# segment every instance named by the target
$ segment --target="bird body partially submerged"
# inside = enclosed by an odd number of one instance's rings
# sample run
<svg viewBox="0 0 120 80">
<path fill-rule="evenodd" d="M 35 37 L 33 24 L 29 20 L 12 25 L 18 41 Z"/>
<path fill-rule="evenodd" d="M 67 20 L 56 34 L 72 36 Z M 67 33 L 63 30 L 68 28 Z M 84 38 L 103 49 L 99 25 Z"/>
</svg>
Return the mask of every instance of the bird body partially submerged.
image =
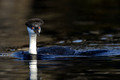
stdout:
<svg viewBox="0 0 120 80">
<path fill-rule="evenodd" d="M 97 50 L 83 51 L 75 50 L 71 48 L 68 46 L 53 46 L 49 47 L 41 47 L 37 49 L 37 56 L 34 54 L 29 54 L 29 52 L 27 51 L 21 51 L 13 53 L 11 56 L 17 58 L 17 59 L 26 60 L 37 57 L 38 60 L 60 60 L 58 59 L 66 60 L 67 58 L 67 60 L 72 58 L 79 57 L 92 57 L 103 56 L 107 56 L 105 55 L 109 56 L 107 52 L 109 51 L 107 50 Z"/>
</svg>

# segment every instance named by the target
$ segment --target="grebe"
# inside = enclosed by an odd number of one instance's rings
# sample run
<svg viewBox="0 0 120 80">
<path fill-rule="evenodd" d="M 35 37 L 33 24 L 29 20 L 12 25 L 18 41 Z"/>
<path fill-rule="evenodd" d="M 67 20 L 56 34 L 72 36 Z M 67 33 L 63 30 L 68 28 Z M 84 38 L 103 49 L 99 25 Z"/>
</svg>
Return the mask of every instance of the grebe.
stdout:
<svg viewBox="0 0 120 80">
<path fill-rule="evenodd" d="M 43 20 L 42 20 L 38 18 L 31 18 L 33 19 L 29 19 L 25 24 L 27 27 L 27 28 L 29 35 L 29 53 L 32 54 L 37 54 L 37 48 L 36 44 L 37 40 L 36 42 L 37 38 L 37 35 L 40 35 L 41 29 L 41 25 L 44 23 Z"/>
<path fill-rule="evenodd" d="M 97 54 L 99 55 L 100 53 L 104 53 L 108 51 L 109 50 L 94 50 L 86 51 L 74 50 L 67 46 L 60 46 L 44 47 L 39 47 L 41 48 L 37 49 L 37 35 L 40 35 L 41 29 L 42 24 L 44 23 L 43 20 L 42 20 L 38 18 L 31 18 L 33 19 L 29 19 L 25 24 L 27 27 L 27 28 L 29 35 L 29 53 L 28 51 L 24 51 L 16 52 L 13 54 L 11 56 L 22 59 L 23 60 L 27 59 L 31 59 L 31 55 L 32 56 L 34 55 L 36 59 L 37 56 L 37 59 L 49 59 L 49 60 L 58 58 L 58 57 L 66 59 L 64 58 L 67 57 L 79 57 L 81 56 L 82 58 L 82 55 L 85 56 L 83 55 L 88 56 L 93 56 Z"/>
<path fill-rule="evenodd" d="M 72 53 L 76 52 L 68 47 L 65 47 L 61 46 L 63 47 L 58 46 L 46 47 L 42 47 L 37 50 L 37 43 L 36 45 L 37 41 L 37 35 L 40 35 L 41 29 L 42 24 L 44 23 L 42 19 L 36 18 L 31 18 L 33 19 L 30 19 L 24 24 L 28 27 L 27 28 L 29 35 L 29 54 L 38 55 L 39 52 L 39 55 L 44 54 L 42 55 L 46 54 L 45 55 L 50 53 L 51 54 L 55 54 L 53 55 L 60 54 L 58 55 L 62 54 L 60 55 L 67 54 L 74 54 Z"/>
</svg>

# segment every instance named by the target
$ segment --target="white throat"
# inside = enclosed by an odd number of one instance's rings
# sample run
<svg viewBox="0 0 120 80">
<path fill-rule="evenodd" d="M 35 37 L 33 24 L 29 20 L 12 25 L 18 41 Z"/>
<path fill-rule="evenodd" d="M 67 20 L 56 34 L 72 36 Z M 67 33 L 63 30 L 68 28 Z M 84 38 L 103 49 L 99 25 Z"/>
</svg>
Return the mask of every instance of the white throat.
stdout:
<svg viewBox="0 0 120 80">
<path fill-rule="evenodd" d="M 28 27 L 27 28 L 29 35 L 29 53 L 32 54 L 37 54 L 37 46 L 36 45 L 37 35 L 33 30 Z"/>
</svg>

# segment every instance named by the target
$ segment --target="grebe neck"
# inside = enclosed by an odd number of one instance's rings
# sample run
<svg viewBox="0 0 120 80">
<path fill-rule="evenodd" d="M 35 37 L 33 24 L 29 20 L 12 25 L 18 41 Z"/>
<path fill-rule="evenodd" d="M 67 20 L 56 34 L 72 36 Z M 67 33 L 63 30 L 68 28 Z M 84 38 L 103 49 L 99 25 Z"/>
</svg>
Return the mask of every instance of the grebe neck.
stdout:
<svg viewBox="0 0 120 80">
<path fill-rule="evenodd" d="M 32 54 L 37 54 L 37 48 L 36 44 L 37 38 L 37 34 L 32 30 L 28 27 L 27 28 L 29 35 L 29 53 Z"/>
</svg>

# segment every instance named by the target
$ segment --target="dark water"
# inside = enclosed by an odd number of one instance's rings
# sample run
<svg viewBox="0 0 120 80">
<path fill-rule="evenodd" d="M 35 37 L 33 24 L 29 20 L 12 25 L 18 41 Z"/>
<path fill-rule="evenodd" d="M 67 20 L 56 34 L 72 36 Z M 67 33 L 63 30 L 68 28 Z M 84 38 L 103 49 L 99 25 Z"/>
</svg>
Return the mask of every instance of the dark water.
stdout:
<svg viewBox="0 0 120 80">
<path fill-rule="evenodd" d="M 69 46 L 73 48 L 78 50 L 83 51 L 98 49 L 105 49 L 110 50 L 112 54 L 120 54 L 120 30 L 119 25 L 120 17 L 120 5 L 119 7 L 120 0 L 20 0 L 19 2 L 14 0 L 0 0 L 0 53 L 6 53 L 8 54 L 23 50 L 28 52 L 28 48 L 29 40 L 27 30 L 25 25 L 24 24 L 27 19 L 35 17 L 38 17 L 43 19 L 45 23 L 42 27 L 42 30 L 41 35 L 38 39 L 38 47 L 49 46 L 59 45 L 60 46 Z M 120 60 L 119 56 L 115 57 L 101 57 L 103 58 L 93 57 L 95 58 L 76 57 L 69 60 L 33 60 L 17 60 L 12 57 L 0 56 L 0 80 L 119 80 L 120 78 Z"/>
<path fill-rule="evenodd" d="M 96 41 L 101 40 L 100 38 L 106 35 L 118 35 L 117 38 L 118 40 L 120 32 L 119 21 L 120 17 L 119 16 L 119 0 L 96 0 L 98 1 L 93 0 L 89 1 L 89 0 L 50 0 L 35 0 L 31 1 L 27 0 L 22 0 L 18 2 L 14 0 L 9 1 L 7 0 L 1 0 L 0 3 L 0 12 L 1 10 L 0 18 L 1 16 L 0 22 L 1 26 L 0 27 L 0 47 L 1 51 L 5 51 L 7 46 L 7 48 L 10 47 L 16 48 L 25 45 L 29 46 L 27 45 L 29 44 L 28 39 L 28 35 L 26 27 L 24 24 L 29 18 L 38 17 L 44 20 L 44 25 L 42 26 L 42 30 L 41 35 L 38 39 L 39 46 L 44 46 L 47 44 L 52 44 L 58 41 L 64 40 L 66 43 L 70 43 L 71 41 L 79 39 Z M 108 37 L 107 40 L 103 39 L 106 41 L 111 43 L 112 37 Z"/>
<path fill-rule="evenodd" d="M 110 59 L 104 58 L 74 58 L 71 60 L 56 60 L 52 61 L 48 60 L 34 60 L 16 61 L 15 59 L 1 58 L 0 59 L 0 80 L 34 80 L 119 80 L 120 70 L 120 59 L 116 59 L 108 58 Z"/>
</svg>

